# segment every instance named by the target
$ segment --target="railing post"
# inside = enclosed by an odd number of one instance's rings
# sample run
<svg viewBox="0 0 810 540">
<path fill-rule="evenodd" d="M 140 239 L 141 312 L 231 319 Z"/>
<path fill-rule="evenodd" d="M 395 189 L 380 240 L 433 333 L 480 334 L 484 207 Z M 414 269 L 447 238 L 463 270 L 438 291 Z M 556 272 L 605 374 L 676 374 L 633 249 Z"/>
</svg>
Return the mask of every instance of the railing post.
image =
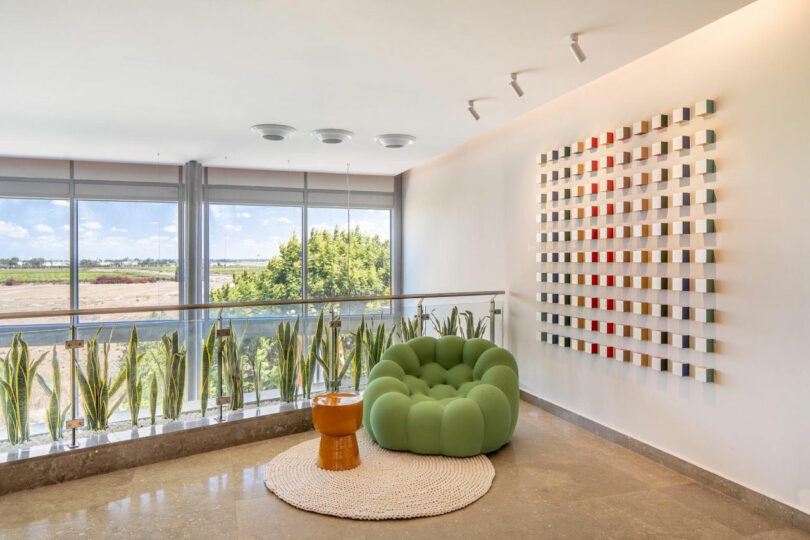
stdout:
<svg viewBox="0 0 810 540">
<path fill-rule="evenodd" d="M 339 373 L 339 362 L 338 347 L 341 322 L 335 315 L 334 304 L 330 309 L 330 321 L 329 325 L 330 331 L 329 363 L 330 369 L 328 385 L 327 392 L 337 392 L 340 386 Z"/>
<path fill-rule="evenodd" d="M 217 367 L 217 392 L 218 418 L 219 422 L 223 422 L 224 418 L 224 400 L 222 399 L 223 395 L 223 376 L 222 372 L 223 368 L 223 352 L 221 331 L 223 330 L 223 325 L 222 314 L 220 310 L 217 318 L 218 324 L 217 340 L 218 342 Z"/>
<path fill-rule="evenodd" d="M 424 313 L 423 302 L 424 298 L 420 298 L 420 299 L 417 305 L 417 314 L 418 322 L 417 335 L 420 337 L 424 335 L 424 321 L 426 317 Z"/>
<path fill-rule="evenodd" d="M 78 448 L 76 432 L 77 406 L 77 367 L 76 348 L 70 348 L 71 362 L 70 390 L 71 408 L 71 439 L 70 448 Z M 76 340 L 76 329 L 75 324 L 70 324 L 70 341 L 72 342 Z"/>
<path fill-rule="evenodd" d="M 502 310 L 496 308 L 495 297 L 493 296 L 490 301 L 489 322 L 489 329 L 490 341 L 495 344 L 495 331 L 496 327 L 495 320 L 496 315 L 500 315 L 502 312 Z"/>
</svg>

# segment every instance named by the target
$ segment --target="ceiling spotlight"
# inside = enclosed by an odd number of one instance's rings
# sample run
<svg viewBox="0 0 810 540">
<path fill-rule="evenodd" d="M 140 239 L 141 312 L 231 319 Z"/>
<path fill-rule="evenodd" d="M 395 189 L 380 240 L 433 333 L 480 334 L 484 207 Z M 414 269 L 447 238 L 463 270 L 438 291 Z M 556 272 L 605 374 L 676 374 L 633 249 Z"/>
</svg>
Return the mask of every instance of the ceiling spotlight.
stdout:
<svg viewBox="0 0 810 540">
<path fill-rule="evenodd" d="M 518 72 L 513 72 L 515 73 L 511 73 L 511 78 L 510 85 L 516 93 L 518 97 L 522 97 L 524 93 L 517 80 Z"/>
<path fill-rule="evenodd" d="M 477 112 L 474 105 L 475 101 L 476 100 L 468 100 L 468 109 L 467 109 L 472 116 L 477 122 L 480 118 L 480 116 Z"/>
<path fill-rule="evenodd" d="M 403 134 L 383 134 L 375 137 L 375 142 L 386 148 L 401 148 L 414 143 L 416 139 L 414 136 Z"/>
<path fill-rule="evenodd" d="M 311 132 L 312 136 L 321 142 L 327 144 L 337 144 L 349 141 L 355 133 L 346 130 L 326 128 L 327 129 L 319 129 Z"/>
<path fill-rule="evenodd" d="M 280 141 L 288 138 L 297 133 L 296 129 L 290 126 L 277 124 L 259 124 L 251 127 L 251 131 L 252 131 L 266 140 L 275 141 Z"/>
<path fill-rule="evenodd" d="M 579 64 L 583 62 L 587 59 L 583 51 L 578 42 L 578 33 L 570 33 L 570 39 L 569 48 Z"/>
</svg>

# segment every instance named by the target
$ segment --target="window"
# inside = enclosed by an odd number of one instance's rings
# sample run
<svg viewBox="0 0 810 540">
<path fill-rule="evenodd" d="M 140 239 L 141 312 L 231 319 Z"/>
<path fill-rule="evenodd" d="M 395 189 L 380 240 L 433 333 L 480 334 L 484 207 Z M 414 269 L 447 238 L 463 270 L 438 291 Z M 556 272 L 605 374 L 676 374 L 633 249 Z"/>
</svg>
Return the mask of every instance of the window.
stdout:
<svg viewBox="0 0 810 540">
<path fill-rule="evenodd" d="M 70 308 L 70 248 L 70 213 L 69 202 L 64 200 L 8 199 L 0 199 L 0 312 L 61 310 Z M 63 323 L 67 322 L 64 318 L 56 319 L 36 319 L 13 322 L 17 324 L 30 323 L 34 324 Z"/>
<path fill-rule="evenodd" d="M 302 294 L 302 276 L 301 207 L 209 204 L 209 249 L 208 271 L 209 297 L 212 302 L 233 302 L 300 298 Z"/>
<path fill-rule="evenodd" d="M 84 309 L 98 307 L 120 307 L 177 304 L 179 300 L 178 248 L 178 208 L 177 203 L 112 201 L 78 201 L 79 307 Z M 81 322 L 104 320 L 177 319 L 177 312 L 141 314 L 83 317 Z"/>
<path fill-rule="evenodd" d="M 383 295 L 391 293 L 391 210 L 380 210 L 333 208 L 308 208 L 309 235 L 308 240 L 307 284 L 309 298 L 325 297 Z M 350 227 L 351 233 L 346 234 Z"/>
</svg>

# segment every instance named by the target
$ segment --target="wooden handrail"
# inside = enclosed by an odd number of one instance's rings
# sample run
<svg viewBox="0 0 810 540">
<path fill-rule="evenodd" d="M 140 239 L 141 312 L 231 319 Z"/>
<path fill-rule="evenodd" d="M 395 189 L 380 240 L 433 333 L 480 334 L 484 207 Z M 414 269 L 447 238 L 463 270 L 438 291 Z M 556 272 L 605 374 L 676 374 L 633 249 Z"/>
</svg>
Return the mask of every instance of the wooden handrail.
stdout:
<svg viewBox="0 0 810 540">
<path fill-rule="evenodd" d="M 258 307 L 345 302 L 439 298 L 481 296 L 497 296 L 505 294 L 505 291 L 475 291 L 444 293 L 406 294 L 395 295 L 319 298 L 258 301 L 227 303 L 194 304 L 128 307 L 76 309 L 55 311 L 36 311 L 0 313 L 0 320 L 65 317 L 110 314 L 119 314 L 153 312 L 170 311 L 186 311 L 208 309 L 214 310 L 247 307 Z"/>
</svg>

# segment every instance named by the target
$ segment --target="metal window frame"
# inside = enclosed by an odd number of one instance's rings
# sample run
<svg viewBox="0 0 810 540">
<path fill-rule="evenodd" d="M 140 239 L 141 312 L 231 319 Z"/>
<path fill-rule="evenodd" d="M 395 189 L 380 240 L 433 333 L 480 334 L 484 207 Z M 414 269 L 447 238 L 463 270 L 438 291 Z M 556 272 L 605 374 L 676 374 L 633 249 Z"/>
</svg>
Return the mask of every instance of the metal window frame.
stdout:
<svg viewBox="0 0 810 540">
<path fill-rule="evenodd" d="M 307 285 L 308 233 L 308 209 L 314 208 L 378 209 L 390 211 L 391 267 L 391 294 L 402 292 L 402 176 L 394 177 L 394 192 L 342 189 L 308 189 L 308 172 L 304 172 L 304 188 L 218 185 L 209 183 L 208 168 L 192 161 L 178 167 L 178 183 L 113 180 L 88 180 L 75 178 L 74 163 L 71 159 L 69 179 L 52 178 L 0 177 L 0 198 L 55 200 L 68 200 L 69 206 L 70 308 L 79 309 L 79 277 L 78 206 L 80 201 L 139 202 L 172 202 L 177 204 L 178 222 L 178 298 L 181 303 L 197 303 L 210 301 L 210 227 L 209 204 L 218 204 L 290 207 L 300 208 L 301 214 L 300 222 L 302 241 L 302 282 L 301 299 L 309 298 Z M 300 203 L 256 201 L 257 193 L 300 193 Z M 191 187 L 185 171 L 192 166 L 200 167 L 200 192 L 195 201 L 187 201 Z M 3 326 L 3 330 L 50 328 L 61 326 L 60 324 Z M 227 200 L 209 197 L 213 188 L 233 193 Z M 197 224 L 196 238 L 191 239 L 193 245 L 187 245 L 188 223 Z M 363 198 L 378 199 L 390 197 L 391 205 L 368 202 Z M 83 323 L 74 318 L 70 322 L 79 326 L 94 325 L 99 323 Z M 312 201 L 320 196 L 333 197 L 334 201 L 322 200 Z M 116 193 L 122 187 L 138 192 Z M 164 322 L 180 322 L 180 318 Z M 187 283 L 189 278 L 199 282 Z M 98 191 L 93 193 L 93 185 Z"/>
</svg>

